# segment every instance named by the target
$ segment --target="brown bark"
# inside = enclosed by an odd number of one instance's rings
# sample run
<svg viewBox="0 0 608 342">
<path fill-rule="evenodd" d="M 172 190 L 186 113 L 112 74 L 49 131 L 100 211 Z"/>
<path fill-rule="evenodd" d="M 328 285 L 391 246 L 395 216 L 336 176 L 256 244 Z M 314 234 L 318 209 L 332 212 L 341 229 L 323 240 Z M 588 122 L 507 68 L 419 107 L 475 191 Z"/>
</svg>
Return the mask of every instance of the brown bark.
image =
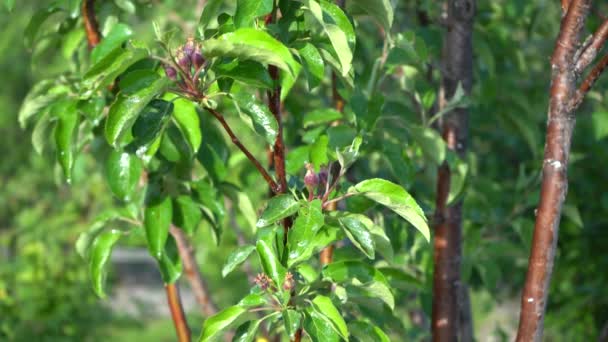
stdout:
<svg viewBox="0 0 608 342">
<path fill-rule="evenodd" d="M 189 328 L 187 322 L 183 309 L 177 285 L 174 283 L 172 284 L 166 284 L 165 286 L 166 294 L 169 306 L 179 342 L 191 342 L 191 333 Z"/>
<path fill-rule="evenodd" d="M 196 261 L 193 249 L 183 231 L 177 227 L 172 225 L 170 229 L 171 235 L 175 238 L 178 249 L 178 252 L 183 263 L 184 272 L 196 299 L 203 313 L 207 316 L 211 316 L 218 312 L 217 307 L 209 295 L 210 292 L 207 283 L 201 274 Z"/>
<path fill-rule="evenodd" d="M 542 170 L 542 184 L 532 243 L 532 248 L 521 303 L 521 309 L 517 341 L 524 342 L 541 340 L 550 279 L 557 245 L 558 231 L 563 204 L 567 191 L 567 169 L 572 133 L 575 121 L 570 101 L 575 96 L 576 88 L 575 57 L 586 18 L 590 9 L 591 0 L 571 0 L 567 7 L 567 12 L 562 21 L 551 62 L 552 74 L 544 159 Z"/>
<path fill-rule="evenodd" d="M 83 0 L 81 9 L 82 13 L 85 30 L 89 49 L 91 49 L 97 45 L 101 40 L 101 36 L 95 14 L 95 10 L 94 8 L 95 4 L 95 0 Z"/>
<path fill-rule="evenodd" d="M 460 287 L 462 201 L 451 205 L 447 204 L 450 186 L 450 168 L 445 162 L 438 170 L 436 209 L 436 221 L 434 241 L 434 260 L 432 330 L 433 341 L 458 341 L 460 321 L 460 304 L 458 299 L 462 297 Z M 460 83 L 469 94 L 472 86 L 472 35 L 475 0 L 448 0 L 447 32 L 445 36 L 443 54 L 443 76 L 442 85 L 444 98 L 439 100 L 441 104 L 453 96 Z M 458 108 L 445 115 L 440 123 L 440 129 L 447 146 L 461 157 L 465 155 L 468 132 L 468 109 Z"/>
</svg>

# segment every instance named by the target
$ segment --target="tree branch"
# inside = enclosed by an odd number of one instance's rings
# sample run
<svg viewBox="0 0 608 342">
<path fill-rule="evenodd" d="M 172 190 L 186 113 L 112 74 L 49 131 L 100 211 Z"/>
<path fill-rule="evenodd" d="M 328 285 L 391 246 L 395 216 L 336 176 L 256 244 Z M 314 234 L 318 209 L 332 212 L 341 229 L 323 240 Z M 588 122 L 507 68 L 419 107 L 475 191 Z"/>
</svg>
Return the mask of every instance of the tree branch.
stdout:
<svg viewBox="0 0 608 342">
<path fill-rule="evenodd" d="M 579 107 L 587 93 L 588 93 L 608 65 L 608 53 L 602 57 L 602 58 L 593 68 L 582 83 L 572 99 L 570 106 L 570 111 L 574 111 Z"/>
<path fill-rule="evenodd" d="M 278 132 L 273 149 L 273 163 L 280 188 L 279 193 L 285 192 L 287 188 L 287 182 L 285 166 L 285 149 L 283 137 L 283 127 L 281 107 L 281 88 L 278 84 L 272 91 L 268 91 L 268 106 L 275 118 L 278 124 Z M 272 79 L 277 83 L 279 79 L 279 72 L 277 67 L 271 65 L 269 68 L 269 72 Z"/>
<path fill-rule="evenodd" d="M 591 0 L 572 0 L 569 4 L 567 14 L 562 21 L 551 62 L 552 74 L 544 159 L 542 170 L 542 183 L 527 273 L 521 301 L 521 308 L 517 342 L 542 341 L 543 325 L 550 281 L 557 246 L 559 223 L 568 185 L 567 176 L 567 168 L 570 151 L 570 145 L 575 122 L 572 111 L 571 101 L 576 91 L 575 57 L 586 18 L 590 8 Z"/>
<path fill-rule="evenodd" d="M 183 263 L 185 273 L 195 297 L 203 313 L 207 316 L 211 316 L 218 312 L 217 307 L 209 295 L 208 286 L 201 274 L 194 255 L 193 249 L 183 231 L 172 224 L 170 228 L 170 233 L 175 238 L 179 254 Z"/>
<path fill-rule="evenodd" d="M 83 0 L 81 9 L 83 18 L 83 20 L 89 48 L 90 49 L 94 48 L 101 40 L 101 36 L 95 14 L 95 8 L 94 10 L 95 0 Z"/>
<path fill-rule="evenodd" d="M 605 20 L 592 36 L 590 44 L 587 46 L 585 48 L 576 62 L 575 69 L 575 73 L 580 74 L 588 66 L 589 66 L 596 57 L 598 53 L 602 48 L 605 42 L 608 37 L 608 20 Z"/>
<path fill-rule="evenodd" d="M 281 188 L 273 179 L 270 175 L 256 158 L 252 154 L 241 142 L 236 136 L 222 115 L 217 111 L 209 107 L 204 108 L 213 115 L 221 124 L 230 137 L 232 142 L 241 150 L 254 165 L 268 184 L 271 189 L 276 193 L 281 193 Z"/>
<path fill-rule="evenodd" d="M 169 306 L 179 342 L 191 342 L 191 333 L 187 323 L 181 302 L 179 291 L 175 283 L 171 284 L 166 284 L 165 286 L 166 294 Z"/>
</svg>

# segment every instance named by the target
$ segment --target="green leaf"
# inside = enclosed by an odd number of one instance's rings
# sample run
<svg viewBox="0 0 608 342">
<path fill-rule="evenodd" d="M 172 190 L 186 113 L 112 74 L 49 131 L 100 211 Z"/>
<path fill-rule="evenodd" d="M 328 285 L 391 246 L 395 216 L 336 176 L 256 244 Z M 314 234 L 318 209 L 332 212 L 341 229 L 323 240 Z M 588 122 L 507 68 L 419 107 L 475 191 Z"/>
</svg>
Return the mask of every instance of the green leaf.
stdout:
<svg viewBox="0 0 608 342">
<path fill-rule="evenodd" d="M 278 134 L 278 123 L 274 116 L 269 110 L 267 106 L 257 101 L 255 94 L 245 92 L 241 92 L 233 96 L 234 103 L 241 116 L 248 125 L 253 128 L 256 133 L 265 138 L 269 145 L 273 145 Z"/>
<path fill-rule="evenodd" d="M 295 76 L 297 66 L 300 66 L 295 60 L 287 47 L 264 31 L 248 28 L 242 28 L 235 31 L 224 34 L 217 38 L 207 40 L 202 48 L 202 54 L 208 58 L 217 57 L 234 57 L 243 60 L 250 60 L 266 64 L 274 65 L 283 70 Z"/>
<path fill-rule="evenodd" d="M 173 101 L 174 106 L 173 117 L 179 129 L 194 153 L 198 151 L 202 141 L 202 133 L 200 127 L 200 122 L 198 114 L 196 110 L 196 105 L 188 99 L 180 98 Z"/>
<path fill-rule="evenodd" d="M 225 277 L 246 260 L 249 256 L 256 248 L 255 246 L 248 245 L 239 247 L 235 250 L 229 255 L 227 260 L 222 269 L 222 277 Z"/>
<path fill-rule="evenodd" d="M 269 200 L 266 208 L 262 214 L 256 225 L 259 228 L 268 226 L 282 219 L 290 216 L 296 213 L 300 207 L 300 203 L 294 199 L 292 195 L 286 194 L 282 194 L 274 197 Z"/>
<path fill-rule="evenodd" d="M 200 207 L 189 195 L 181 195 L 173 199 L 173 221 L 176 226 L 182 229 L 189 234 L 193 234 L 202 219 L 202 215 Z"/>
<path fill-rule="evenodd" d="M 273 7 L 273 0 L 257 0 L 253 1 L 249 0 L 237 0 L 236 11 L 234 18 L 234 24 L 236 28 L 249 27 L 253 27 L 256 18 L 262 16 L 271 12 Z"/>
<path fill-rule="evenodd" d="M 415 200 L 407 191 L 400 186 L 384 179 L 375 178 L 363 181 L 352 187 L 348 191 L 348 193 L 357 194 L 361 194 L 370 199 L 389 208 L 406 220 L 422 233 L 426 240 L 430 242 L 430 231 L 424 213 Z"/>
<path fill-rule="evenodd" d="M 338 219 L 346 234 L 353 244 L 369 258 L 373 260 L 375 257 L 375 244 L 371 233 L 370 232 L 368 227 L 373 226 L 373 223 L 366 217 L 362 215 L 353 214 L 340 217 Z"/>
<path fill-rule="evenodd" d="M 296 332 L 300 327 L 302 318 L 303 315 L 299 312 L 291 309 L 287 309 L 282 312 L 282 316 L 284 325 L 285 326 L 285 330 L 290 339 L 293 339 Z"/>
<path fill-rule="evenodd" d="M 377 299 L 383 302 L 392 310 L 394 307 L 394 297 L 391 291 L 390 286 L 386 278 L 380 271 L 369 265 L 358 261 L 344 261 L 330 264 L 325 267 L 322 272 L 324 277 L 334 282 L 345 285 L 350 300 L 358 298 L 372 298 Z"/>
<path fill-rule="evenodd" d="M 449 166 L 450 172 L 450 186 L 447 204 L 452 204 L 456 200 L 460 198 L 465 188 L 465 185 L 468 172 L 468 164 L 459 157 L 455 153 L 448 149 L 447 162 Z"/>
<path fill-rule="evenodd" d="M 112 229 L 99 234 L 95 239 L 92 245 L 91 250 L 89 264 L 89 271 L 92 281 L 94 291 L 99 297 L 103 298 L 107 297 L 104 290 L 105 281 L 107 274 L 106 266 L 110 258 L 113 247 L 119 239 L 122 234 L 122 232 L 118 230 Z"/>
<path fill-rule="evenodd" d="M 125 24 L 120 23 L 113 26 L 108 35 L 104 36 L 100 43 L 91 51 L 91 63 L 96 64 L 102 59 L 114 50 L 118 48 L 133 35 L 133 31 Z"/>
<path fill-rule="evenodd" d="M 130 0 L 114 0 L 114 1 L 118 7 L 130 14 L 135 14 L 135 10 L 136 10 L 134 3 Z M 104 37 L 104 41 L 106 38 L 107 37 Z"/>
<path fill-rule="evenodd" d="M 330 108 L 325 108 L 323 109 L 318 109 L 308 113 L 304 116 L 303 121 L 304 128 L 309 128 L 307 127 L 323 124 L 330 123 L 334 121 L 342 119 L 343 114 L 334 109 Z"/>
<path fill-rule="evenodd" d="M 278 289 L 282 288 L 283 283 L 286 273 L 286 269 L 281 264 L 274 248 L 265 241 L 263 240 L 257 240 L 256 247 L 264 273 L 270 277 L 276 285 Z"/>
<path fill-rule="evenodd" d="M 15 4 L 15 0 L 6 0 L 4 1 L 6 9 L 10 12 L 13 10 Z"/>
<path fill-rule="evenodd" d="M 121 200 L 126 202 L 130 201 L 137 187 L 143 168 L 141 160 L 134 155 L 121 151 L 113 150 L 110 154 L 106 163 L 106 177 L 111 190 L 116 197 Z"/>
<path fill-rule="evenodd" d="M 303 327 L 307 334 L 309 335 L 313 342 L 336 342 L 340 341 L 340 337 L 333 327 L 331 323 L 320 313 L 316 311 L 311 309 L 307 309 Z"/>
<path fill-rule="evenodd" d="M 267 299 L 266 295 L 263 293 L 250 293 L 239 301 L 238 305 L 245 308 L 257 307 L 265 304 L 268 302 Z"/>
<path fill-rule="evenodd" d="M 155 79 L 144 82 L 135 86 L 123 89 L 118 95 L 116 101 L 111 105 L 105 127 L 105 136 L 107 141 L 113 146 L 118 147 L 124 134 L 130 130 L 140 113 L 153 98 L 162 92 L 168 83 L 166 78 L 156 77 Z M 130 94 L 128 95 L 124 94 L 123 91 Z"/>
<path fill-rule="evenodd" d="M 224 3 L 224 0 L 210 0 L 206 2 L 205 7 L 204 7 L 200 17 L 197 30 L 200 36 L 204 38 L 205 36 L 205 30 L 211 25 L 213 20 L 215 20 L 220 13 L 220 9 Z"/>
<path fill-rule="evenodd" d="M 168 238 L 164 247 L 161 257 L 157 260 L 162 279 L 165 284 L 171 284 L 178 280 L 182 273 L 182 264 L 181 260 L 175 240 L 172 236 L 168 236 Z"/>
<path fill-rule="evenodd" d="M 38 154 L 42 154 L 45 148 L 48 144 L 48 140 L 50 136 L 51 126 L 51 117 L 49 111 L 45 111 L 41 116 L 36 123 L 32 132 L 32 144 L 35 150 Z"/>
<path fill-rule="evenodd" d="M 325 135 L 320 135 L 313 144 L 310 149 L 310 158 L 311 162 L 314 166 L 315 172 L 319 172 L 320 168 L 324 165 L 327 165 L 329 161 L 327 153 L 328 151 L 329 138 Z"/>
<path fill-rule="evenodd" d="M 74 163 L 76 150 L 76 145 L 77 129 L 79 121 L 79 116 L 76 110 L 76 101 L 69 99 L 57 102 L 52 108 L 51 111 L 51 115 L 57 118 L 57 124 L 55 130 L 55 144 L 57 152 L 57 158 L 62 168 L 67 183 L 71 183 L 72 179 L 72 171 Z"/>
<path fill-rule="evenodd" d="M 51 104 L 67 94 L 70 90 L 67 86 L 60 84 L 56 84 L 54 80 L 43 80 L 35 84 L 24 99 L 18 114 L 18 119 L 20 125 L 23 129 L 31 118 L 41 113 L 46 109 L 51 106 Z"/>
<path fill-rule="evenodd" d="M 300 146 L 295 148 L 288 151 L 286 161 L 286 170 L 288 174 L 294 175 L 300 171 L 310 159 L 309 154 L 310 156 L 310 146 Z"/>
<path fill-rule="evenodd" d="M 130 152 L 134 152 L 139 157 L 147 162 L 156 152 L 160 144 L 161 135 L 164 131 L 169 121 L 174 108 L 173 103 L 158 99 L 154 99 L 143 109 L 132 126 L 131 133 L 133 140 L 125 149 Z"/>
<path fill-rule="evenodd" d="M 85 73 L 82 84 L 84 88 L 88 89 L 92 92 L 110 84 L 121 74 L 138 61 L 148 56 L 148 53 L 146 49 L 138 48 L 128 48 L 130 49 L 117 48 L 109 53 L 103 58 L 95 64 Z"/>
<path fill-rule="evenodd" d="M 341 337 L 348 341 L 348 337 L 349 333 L 345 322 L 341 314 L 334 305 L 329 297 L 318 295 L 312 301 L 313 306 L 313 310 L 321 314 L 323 318 L 327 320 L 331 323 L 333 328 L 339 333 Z"/>
<path fill-rule="evenodd" d="M 362 284 L 377 281 L 388 284 L 387 280 L 381 272 L 375 268 L 365 263 L 358 261 L 341 261 L 332 263 L 326 266 L 325 267 L 322 272 L 323 276 L 337 283 L 352 283 L 356 281 L 357 283 Z"/>
<path fill-rule="evenodd" d="M 383 27 L 384 31 L 388 33 L 392 27 L 393 19 L 394 15 L 390 0 L 353 0 L 350 2 L 354 7 L 358 7 L 366 13 L 371 16 Z"/>
<path fill-rule="evenodd" d="M 441 165 L 445 159 L 447 149 L 444 141 L 437 131 L 431 128 L 414 125 L 407 125 L 408 132 L 412 138 L 421 149 L 425 157 L 436 165 Z"/>
<path fill-rule="evenodd" d="M 257 334 L 259 326 L 262 321 L 261 319 L 245 322 L 236 329 L 234 337 L 232 339 L 233 342 L 253 342 Z"/>
<path fill-rule="evenodd" d="M 310 257 L 313 247 L 311 243 L 316 234 L 323 225 L 324 223 L 324 217 L 321 206 L 322 204 L 319 199 L 315 199 L 314 201 L 308 202 L 300 208 L 299 213 L 292 227 L 288 233 L 288 257 L 287 266 L 290 267 L 297 263 Z"/>
<path fill-rule="evenodd" d="M 27 26 L 24 31 L 24 42 L 25 46 L 29 48 L 33 48 L 33 45 L 36 40 L 38 33 L 40 28 L 49 17 L 60 10 L 57 5 L 50 5 L 37 11 L 31 18 Z"/>
<path fill-rule="evenodd" d="M 331 23 L 325 22 L 322 5 L 313 0 L 305 0 L 304 3 L 308 8 L 314 17 L 322 26 L 332 45 L 334 51 L 340 62 L 341 67 L 340 70 L 342 75 L 346 77 L 352 66 L 352 59 L 353 57 L 351 47 L 349 43 L 349 37 L 348 37 L 344 27 Z M 331 6 L 326 2 L 322 2 L 327 7 Z M 348 22 L 348 26 L 350 26 L 350 22 Z"/>
<path fill-rule="evenodd" d="M 144 213 L 144 225 L 147 241 L 148 248 L 150 252 L 155 258 L 159 259 L 162 257 L 165 244 L 169 235 L 169 231 L 172 219 L 172 203 L 170 198 L 159 194 L 150 194 L 157 191 L 149 188 L 148 197 Z"/>
<path fill-rule="evenodd" d="M 212 341 L 217 335 L 222 333 L 228 329 L 232 324 L 236 322 L 239 317 L 246 312 L 246 309 L 239 306 L 233 306 L 223 310 L 216 314 L 206 319 L 203 325 L 201 336 L 198 340 L 200 342 Z"/>
<path fill-rule="evenodd" d="M 306 43 L 303 47 L 298 49 L 299 54 L 302 63 L 305 67 L 305 71 L 307 76 L 308 85 L 309 89 L 313 89 L 320 85 L 325 76 L 325 66 L 321 55 L 316 47 L 310 43 Z"/>
<path fill-rule="evenodd" d="M 389 337 L 385 334 L 383 330 L 376 326 L 370 323 L 362 321 L 357 321 L 348 324 L 348 328 L 350 332 L 358 341 L 363 342 L 390 342 Z"/>
<path fill-rule="evenodd" d="M 220 79 L 225 77 L 230 78 L 248 85 L 259 88 L 269 89 L 273 87 L 273 80 L 271 79 L 267 69 L 258 62 L 234 60 L 232 62 L 215 66 L 214 69 L 217 78 Z"/>
</svg>

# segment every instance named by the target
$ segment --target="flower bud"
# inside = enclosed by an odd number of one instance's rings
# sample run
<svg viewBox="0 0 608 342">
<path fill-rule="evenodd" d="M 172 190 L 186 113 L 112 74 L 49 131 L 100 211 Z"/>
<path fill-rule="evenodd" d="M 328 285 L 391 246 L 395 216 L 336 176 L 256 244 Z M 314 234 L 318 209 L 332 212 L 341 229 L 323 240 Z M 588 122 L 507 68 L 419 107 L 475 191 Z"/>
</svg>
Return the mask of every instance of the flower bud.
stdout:
<svg viewBox="0 0 608 342">
<path fill-rule="evenodd" d="M 184 45 L 182 49 L 183 53 L 189 58 L 192 56 L 195 50 L 195 44 L 193 39 L 192 38 L 188 38 L 187 42 Z"/>
<path fill-rule="evenodd" d="M 177 79 L 177 72 L 175 68 L 169 65 L 165 65 L 167 64 L 163 65 L 166 76 L 170 79 L 174 81 Z"/>
<path fill-rule="evenodd" d="M 202 67 L 202 66 L 205 62 L 205 60 L 200 51 L 195 51 L 192 56 L 191 60 L 194 67 L 197 70 Z"/>
<path fill-rule="evenodd" d="M 182 67 L 188 74 L 190 71 L 191 61 L 189 55 L 184 54 L 186 53 L 181 53 L 183 54 L 178 55 L 178 63 L 180 67 Z"/>
<path fill-rule="evenodd" d="M 283 289 L 287 291 L 291 291 L 294 288 L 295 284 L 294 278 L 292 273 L 287 271 L 283 285 Z"/>
<path fill-rule="evenodd" d="M 306 164 L 307 171 L 304 178 L 304 182 L 307 188 L 311 189 L 317 187 L 319 183 L 319 176 L 315 173 L 313 168 L 311 164 Z"/>
<path fill-rule="evenodd" d="M 326 169 L 321 169 L 318 175 L 319 177 L 319 184 L 323 187 L 324 187 L 328 180 L 328 173 Z"/>
</svg>

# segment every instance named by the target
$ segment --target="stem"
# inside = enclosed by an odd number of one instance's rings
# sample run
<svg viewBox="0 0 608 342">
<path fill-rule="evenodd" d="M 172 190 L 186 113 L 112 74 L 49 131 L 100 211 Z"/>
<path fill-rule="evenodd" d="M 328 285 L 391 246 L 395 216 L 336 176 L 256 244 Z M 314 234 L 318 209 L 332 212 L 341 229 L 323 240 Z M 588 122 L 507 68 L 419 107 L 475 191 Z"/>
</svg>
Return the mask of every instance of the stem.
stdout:
<svg viewBox="0 0 608 342">
<path fill-rule="evenodd" d="M 596 31 L 593 35 L 591 41 L 587 47 L 583 50 L 580 56 L 576 62 L 575 69 L 575 73 L 581 73 L 586 67 L 590 65 L 597 55 L 602 48 L 605 42 L 608 37 L 608 20 L 605 20 Z"/>
<path fill-rule="evenodd" d="M 273 90 L 268 92 L 268 105 L 269 109 L 274 116 L 278 124 L 278 132 L 273 149 L 273 161 L 280 188 L 278 192 L 281 193 L 285 192 L 287 188 L 287 181 L 285 167 L 285 147 L 283 139 L 283 127 L 281 107 L 281 88 L 278 84 Z M 279 72 L 277 66 L 269 66 L 269 72 L 272 79 L 277 83 L 279 79 Z"/>
<path fill-rule="evenodd" d="M 572 0 L 568 5 L 568 11 L 561 23 L 560 31 L 551 60 L 552 74 L 544 159 L 542 170 L 542 184 L 525 284 L 522 295 L 520 318 L 517 338 L 519 342 L 538 341 L 542 339 L 544 318 L 548 294 L 548 290 L 557 246 L 559 223 L 568 185 L 567 176 L 567 168 L 570 150 L 570 145 L 575 122 L 570 101 L 576 93 L 575 60 L 576 51 L 580 41 L 580 36 L 591 4 L 591 0 Z"/>
<path fill-rule="evenodd" d="M 255 157 L 240 141 L 236 136 L 222 115 L 214 109 L 207 107 L 204 108 L 211 113 L 221 124 L 230 137 L 232 141 L 247 157 L 254 165 L 268 184 L 271 189 L 276 193 L 282 192 L 281 188 L 273 179 L 270 175 Z"/>
<path fill-rule="evenodd" d="M 606 68 L 608 65 L 608 53 L 602 57 L 602 58 L 593 68 L 582 83 L 578 90 L 577 90 L 570 106 L 570 111 L 574 111 L 579 107 L 583 100 L 585 96 L 589 91 Z"/>
<path fill-rule="evenodd" d="M 83 0 L 81 8 L 85 30 L 89 49 L 91 49 L 98 45 L 101 40 L 101 36 L 95 14 L 95 7 L 94 9 L 95 1 L 93 0 Z"/>
<path fill-rule="evenodd" d="M 433 298 L 431 327 L 433 341 L 457 341 L 459 336 L 461 295 L 460 266 L 462 250 L 462 201 L 448 206 L 448 198 L 451 181 L 451 172 L 448 165 L 445 161 L 438 170 L 435 220 L 434 253 Z M 473 20 L 475 9 L 475 0 L 460 1 L 450 0 L 447 3 L 447 32 L 444 37 L 443 60 L 445 70 L 440 91 L 442 95 L 439 101 L 441 110 L 455 92 L 460 82 L 469 95 L 472 87 L 473 66 L 472 41 Z M 445 114 L 439 124 L 439 128 L 447 146 L 461 157 L 465 155 L 468 136 L 468 109 L 456 108 Z"/>
<path fill-rule="evenodd" d="M 173 284 L 166 284 L 165 286 L 166 294 L 169 306 L 179 342 L 191 342 L 191 335 L 183 309 L 179 293 L 179 291 L 174 282 Z"/>
<path fill-rule="evenodd" d="M 174 225 L 171 225 L 170 230 L 171 235 L 175 238 L 178 249 L 178 252 L 183 262 L 185 274 L 189 282 L 195 297 L 203 313 L 207 316 L 211 316 L 218 312 L 217 307 L 208 294 L 209 293 L 208 286 L 201 274 L 195 258 L 193 249 L 183 231 Z"/>
</svg>

